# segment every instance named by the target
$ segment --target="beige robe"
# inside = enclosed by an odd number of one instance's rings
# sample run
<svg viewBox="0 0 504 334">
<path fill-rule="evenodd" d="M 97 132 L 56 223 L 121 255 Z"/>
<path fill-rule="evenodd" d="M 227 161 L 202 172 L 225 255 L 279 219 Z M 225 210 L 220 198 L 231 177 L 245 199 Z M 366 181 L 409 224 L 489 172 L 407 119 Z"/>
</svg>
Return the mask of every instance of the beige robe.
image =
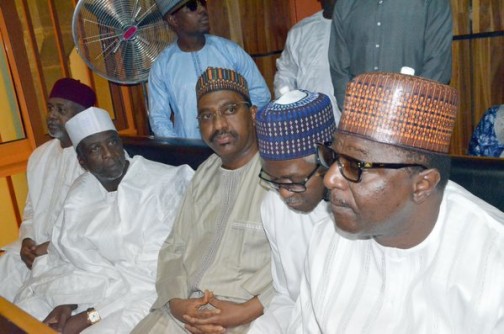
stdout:
<svg viewBox="0 0 504 334">
<path fill-rule="evenodd" d="M 174 226 L 171 234 L 165 242 L 159 254 L 157 286 L 158 298 L 153 307 L 153 312 L 136 327 L 134 333 L 184 333 L 183 324 L 171 316 L 168 305 L 169 300 L 176 298 L 186 299 L 192 297 L 199 297 L 204 290 L 211 290 L 219 299 L 242 303 L 258 295 L 263 306 L 267 306 L 273 294 L 270 259 L 270 248 L 262 224 L 260 213 L 260 205 L 266 191 L 259 183 L 260 163 L 258 153 L 248 164 L 236 170 L 226 170 L 221 167 L 222 161 L 217 155 L 213 155 L 200 166 L 193 178 Z M 244 333 L 249 329 L 248 325 L 233 329 L 226 333 Z"/>
</svg>

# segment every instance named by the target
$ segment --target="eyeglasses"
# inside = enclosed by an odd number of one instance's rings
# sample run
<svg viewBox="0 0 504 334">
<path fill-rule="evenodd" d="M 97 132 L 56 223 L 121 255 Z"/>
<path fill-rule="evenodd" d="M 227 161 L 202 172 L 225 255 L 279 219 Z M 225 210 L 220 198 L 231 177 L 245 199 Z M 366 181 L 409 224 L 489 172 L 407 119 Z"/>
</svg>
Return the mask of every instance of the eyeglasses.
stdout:
<svg viewBox="0 0 504 334">
<path fill-rule="evenodd" d="M 364 169 L 376 169 L 380 168 L 389 169 L 399 169 L 409 167 L 418 167 L 423 169 L 427 169 L 426 166 L 419 164 L 395 163 L 387 163 L 367 162 L 361 161 L 335 151 L 329 146 L 333 143 L 327 142 L 325 143 L 317 143 L 317 160 L 319 164 L 326 168 L 330 168 L 332 164 L 337 163 L 339 169 L 343 177 L 347 180 L 351 182 L 357 183 L 361 181 L 362 174 Z"/>
<path fill-rule="evenodd" d="M 304 193 L 307 189 L 306 184 L 309 180 L 309 179 L 313 177 L 321 166 L 318 163 L 315 169 L 301 182 L 293 182 L 287 183 L 277 182 L 272 180 L 270 175 L 261 168 L 260 172 L 259 177 L 262 181 L 265 181 L 265 184 L 272 189 L 277 190 L 277 191 L 281 188 L 285 189 L 290 192 L 297 193 Z"/>
<path fill-rule="evenodd" d="M 201 6 L 206 8 L 207 4 L 207 1 L 205 0 L 191 0 L 187 2 L 183 5 L 183 6 L 174 11 L 172 14 L 174 14 L 179 11 L 185 7 L 190 11 L 193 12 L 197 10 L 198 8 L 198 4 L 201 4 Z"/>
<path fill-rule="evenodd" d="M 196 117 L 200 123 L 210 123 L 219 116 L 222 117 L 228 118 L 232 117 L 236 115 L 240 109 L 240 106 L 245 105 L 249 106 L 250 104 L 244 101 L 243 102 L 239 102 L 226 104 L 221 107 L 217 109 L 213 112 L 209 110 L 201 111 Z"/>
</svg>

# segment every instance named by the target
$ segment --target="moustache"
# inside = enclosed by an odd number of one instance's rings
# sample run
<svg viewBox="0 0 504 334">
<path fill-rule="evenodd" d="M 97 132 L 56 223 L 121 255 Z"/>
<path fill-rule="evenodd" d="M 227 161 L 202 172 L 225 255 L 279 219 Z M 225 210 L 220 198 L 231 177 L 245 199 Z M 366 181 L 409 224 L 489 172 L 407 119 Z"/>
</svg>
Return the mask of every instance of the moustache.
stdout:
<svg viewBox="0 0 504 334">
<path fill-rule="evenodd" d="M 336 196 L 331 196 L 330 201 L 333 205 L 336 205 L 342 207 L 349 207 L 345 200 L 338 198 L 334 197 Z"/>
<path fill-rule="evenodd" d="M 221 136 L 228 135 L 234 138 L 238 137 L 236 136 L 238 135 L 234 132 L 230 131 L 226 131 L 220 130 L 221 131 L 217 131 L 210 137 L 210 141 L 213 142 L 216 138 Z"/>
</svg>

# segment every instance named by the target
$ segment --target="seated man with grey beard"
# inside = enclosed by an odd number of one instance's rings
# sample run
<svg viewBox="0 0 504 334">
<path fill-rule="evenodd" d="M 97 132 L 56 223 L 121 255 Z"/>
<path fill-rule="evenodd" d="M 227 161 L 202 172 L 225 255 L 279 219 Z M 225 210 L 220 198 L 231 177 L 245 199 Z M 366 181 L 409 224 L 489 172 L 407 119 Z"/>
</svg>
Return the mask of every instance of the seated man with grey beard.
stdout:
<svg viewBox="0 0 504 334">
<path fill-rule="evenodd" d="M 56 81 L 52 88 L 47 101 L 47 121 L 48 134 L 53 138 L 35 149 L 29 157 L 26 174 L 28 189 L 28 193 L 23 213 L 23 220 L 20 227 L 18 240 L 1 248 L 6 252 L 0 257 L 0 296 L 10 301 L 14 298 L 18 290 L 30 275 L 30 270 L 35 259 L 46 254 L 53 227 L 70 187 L 74 180 L 84 172 L 77 159 L 75 151 L 65 129 L 65 123 L 78 113 L 94 105 L 96 101 L 96 95 L 91 88 L 77 80 L 70 78 L 63 78 Z"/>
<path fill-rule="evenodd" d="M 106 111 L 96 108 L 89 108 L 67 122 L 66 128 L 77 152 L 79 162 L 86 172 L 74 182 L 65 201 L 63 209 L 55 225 L 47 257 L 35 263 L 31 278 L 16 297 L 15 303 L 37 318 L 54 328 L 65 333 L 83 332 L 88 333 L 128 333 L 148 312 L 156 297 L 155 284 L 158 253 L 163 241 L 170 232 L 180 201 L 193 174 L 189 166 L 174 167 L 150 161 L 138 156 L 131 159 L 126 157 L 119 135 Z"/>
</svg>

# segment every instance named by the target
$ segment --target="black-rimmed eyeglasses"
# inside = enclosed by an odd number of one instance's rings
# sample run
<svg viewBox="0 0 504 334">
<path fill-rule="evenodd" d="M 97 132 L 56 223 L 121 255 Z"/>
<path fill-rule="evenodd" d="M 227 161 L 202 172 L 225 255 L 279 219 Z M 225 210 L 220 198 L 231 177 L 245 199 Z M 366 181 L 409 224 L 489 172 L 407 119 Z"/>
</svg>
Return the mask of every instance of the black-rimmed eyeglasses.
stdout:
<svg viewBox="0 0 504 334">
<path fill-rule="evenodd" d="M 172 14 L 174 14 L 180 10 L 185 7 L 190 11 L 193 12 L 197 10 L 198 8 L 198 4 L 206 8 L 207 4 L 207 1 L 205 0 L 191 0 L 187 2 L 182 6 L 174 11 Z"/>
<path fill-rule="evenodd" d="M 347 180 L 351 182 L 357 183 L 361 181 L 362 174 L 364 169 L 377 169 L 381 168 L 386 169 L 399 169 L 409 167 L 418 167 L 423 169 L 427 169 L 427 167 L 421 164 L 399 163 L 389 163 L 369 162 L 361 161 L 346 155 L 338 153 L 330 147 L 332 143 L 328 142 L 324 143 L 317 143 L 317 160 L 320 165 L 326 168 L 330 168 L 336 162 L 343 177 Z"/>
<path fill-rule="evenodd" d="M 266 185 L 271 188 L 278 191 L 281 188 L 285 189 L 290 192 L 297 193 L 302 193 L 307 190 L 306 183 L 314 176 L 321 166 L 318 163 L 315 168 L 303 181 L 299 182 L 279 182 L 272 180 L 271 176 L 262 169 L 261 170 L 259 176 L 260 179 L 265 182 Z"/>
</svg>

